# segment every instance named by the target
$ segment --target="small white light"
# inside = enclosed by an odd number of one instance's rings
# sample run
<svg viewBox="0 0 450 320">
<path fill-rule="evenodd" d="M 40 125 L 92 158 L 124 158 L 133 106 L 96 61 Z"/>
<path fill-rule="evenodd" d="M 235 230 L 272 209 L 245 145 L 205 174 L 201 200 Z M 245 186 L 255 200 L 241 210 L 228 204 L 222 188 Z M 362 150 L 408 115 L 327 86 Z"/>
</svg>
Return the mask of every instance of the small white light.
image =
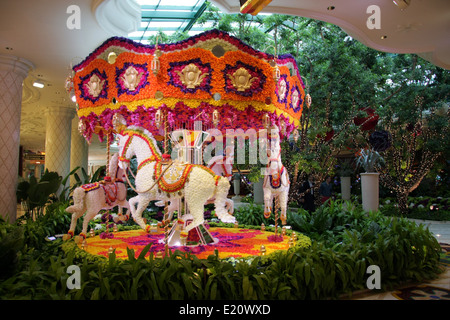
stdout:
<svg viewBox="0 0 450 320">
<path fill-rule="evenodd" d="M 44 84 L 43 83 L 39 81 L 35 81 L 33 84 L 34 87 L 40 88 L 44 88 Z"/>
<path fill-rule="evenodd" d="M 393 0 L 394 4 L 396 5 L 402 10 L 406 9 L 410 4 L 411 0 Z"/>
<path fill-rule="evenodd" d="M 72 95 L 71 99 L 75 104 L 76 102 L 76 96 L 74 95 Z"/>
</svg>

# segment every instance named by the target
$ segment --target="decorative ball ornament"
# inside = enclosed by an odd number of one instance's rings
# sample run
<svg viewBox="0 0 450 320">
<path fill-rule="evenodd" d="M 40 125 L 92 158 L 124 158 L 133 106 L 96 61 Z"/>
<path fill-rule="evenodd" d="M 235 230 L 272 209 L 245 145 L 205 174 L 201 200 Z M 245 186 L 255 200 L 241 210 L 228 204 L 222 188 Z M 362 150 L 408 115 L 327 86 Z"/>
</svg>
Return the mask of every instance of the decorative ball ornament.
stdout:
<svg viewBox="0 0 450 320">
<path fill-rule="evenodd" d="M 289 248 L 292 248 L 294 245 L 294 241 L 293 237 L 290 237 L 289 241 L 288 242 Z"/>
<path fill-rule="evenodd" d="M 308 109 L 310 107 L 312 103 L 312 99 L 310 95 L 311 94 L 307 94 L 305 97 L 305 102 Z"/>
<path fill-rule="evenodd" d="M 159 35 L 157 35 L 156 40 L 156 44 L 155 48 L 154 57 L 152 61 L 151 62 L 151 69 L 154 75 L 157 75 L 161 67 L 161 65 L 159 59 L 161 57 L 162 53 L 161 51 L 158 47 L 158 39 Z"/>
<path fill-rule="evenodd" d="M 270 118 L 268 114 L 266 112 L 263 116 L 262 123 L 265 129 L 269 129 L 270 123 Z"/>
<path fill-rule="evenodd" d="M 261 245 L 260 250 L 261 256 L 267 255 L 266 254 L 266 249 L 264 245 Z"/>
<path fill-rule="evenodd" d="M 78 123 L 78 132 L 82 135 L 83 135 L 86 129 L 86 126 L 84 122 L 80 119 Z"/>
<path fill-rule="evenodd" d="M 293 133 L 293 138 L 294 142 L 297 142 L 299 137 L 299 133 L 298 130 L 294 130 Z"/>
<path fill-rule="evenodd" d="M 108 55 L 107 60 L 109 64 L 113 64 L 115 63 L 117 58 L 117 54 L 114 52 L 110 52 Z"/>
<path fill-rule="evenodd" d="M 162 122 L 161 117 L 162 117 L 162 113 L 160 109 L 158 109 L 155 114 L 155 126 L 158 128 L 160 128 Z"/>
<path fill-rule="evenodd" d="M 212 119 L 213 124 L 216 128 L 219 123 L 220 119 L 220 115 L 218 111 L 217 110 L 216 108 L 213 112 Z"/>
<path fill-rule="evenodd" d="M 287 134 L 286 133 L 286 124 L 285 122 L 281 122 L 280 125 L 280 133 L 283 135 Z"/>
<path fill-rule="evenodd" d="M 280 75 L 280 70 L 278 66 L 279 65 L 275 65 L 275 67 L 273 69 L 273 77 L 276 82 L 278 82 L 279 78 L 280 80 L 281 73 Z"/>
</svg>

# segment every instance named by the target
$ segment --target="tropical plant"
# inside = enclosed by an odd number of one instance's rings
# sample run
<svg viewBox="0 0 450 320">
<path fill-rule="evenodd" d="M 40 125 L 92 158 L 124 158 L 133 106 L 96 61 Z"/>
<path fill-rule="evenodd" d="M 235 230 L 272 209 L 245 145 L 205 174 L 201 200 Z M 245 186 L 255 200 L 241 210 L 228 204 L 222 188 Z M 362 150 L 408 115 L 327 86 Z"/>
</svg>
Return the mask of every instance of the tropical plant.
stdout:
<svg viewBox="0 0 450 320">
<path fill-rule="evenodd" d="M 49 172 L 47 169 L 42 177 L 38 182 L 34 176 L 30 177 L 30 181 L 23 181 L 18 184 L 16 195 L 18 200 L 25 203 L 26 215 L 34 219 L 35 219 L 43 215 L 45 205 L 50 202 L 56 199 L 56 193 L 61 185 L 62 177 L 56 172 Z"/>
<path fill-rule="evenodd" d="M 372 149 L 361 149 L 358 156 L 357 155 L 356 161 L 357 167 L 361 167 L 363 168 L 365 172 L 370 173 L 376 172 L 380 165 L 384 163 L 384 160 L 382 156 L 376 151 Z"/>
</svg>

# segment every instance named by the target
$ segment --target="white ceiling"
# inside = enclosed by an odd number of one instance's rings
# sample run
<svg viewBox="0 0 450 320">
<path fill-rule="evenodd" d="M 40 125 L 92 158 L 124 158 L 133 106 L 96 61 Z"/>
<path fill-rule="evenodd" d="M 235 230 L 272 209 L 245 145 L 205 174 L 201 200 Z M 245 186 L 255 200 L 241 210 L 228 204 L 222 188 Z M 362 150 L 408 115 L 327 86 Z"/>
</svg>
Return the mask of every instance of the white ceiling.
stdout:
<svg viewBox="0 0 450 320">
<path fill-rule="evenodd" d="M 411 0 L 407 9 L 401 10 L 390 0 L 341 0 L 337 1 L 323 0 L 274 0 L 260 13 L 275 13 L 307 17 L 332 23 L 339 26 L 351 36 L 366 45 L 377 50 L 395 53 L 417 53 L 441 67 L 450 70 L 450 0 Z M 223 11 L 236 14 L 240 9 L 238 0 L 210 0 Z M 368 29 L 367 20 L 372 15 L 372 11 L 367 12 L 368 7 L 374 5 L 378 6 L 380 15 L 380 29 Z M 327 9 L 334 6 L 334 10 Z"/>
<path fill-rule="evenodd" d="M 10 54 L 27 59 L 33 63 L 35 67 L 24 82 L 21 129 L 21 143 L 26 149 L 43 150 L 45 146 L 45 123 L 44 108 L 49 107 L 68 106 L 75 107 L 64 90 L 64 82 L 69 73 L 71 64 L 76 64 L 88 55 L 112 34 L 107 32 L 100 26 L 94 13 L 97 6 L 107 3 L 113 3 L 117 6 L 127 7 L 134 0 L 16 0 L 12 1 L 1 0 L 0 5 L 0 54 Z M 296 15 L 323 20 L 338 25 L 352 36 L 367 45 L 378 50 L 401 53 L 417 53 L 443 68 L 450 69 L 450 0 L 411 0 L 411 5 L 404 11 L 399 10 L 390 0 L 344 0 L 336 1 L 314 0 L 275 0 L 261 12 L 278 13 Z M 381 8 L 381 30 L 369 30 L 366 25 L 367 18 L 371 15 L 366 13 L 367 6 L 376 4 Z M 81 10 L 81 30 L 69 30 L 66 25 L 69 15 L 66 9 L 71 5 L 78 5 Z M 228 12 L 239 12 L 239 0 L 213 0 L 212 2 Z M 105 152 L 96 145 L 90 148 L 90 162 L 96 156 L 103 160 Z M 41 78 L 46 84 L 45 89 L 37 89 L 32 86 L 33 79 Z M 326 10 L 330 6 L 335 6 L 334 11 Z M 383 41 L 380 36 L 388 36 Z"/>
</svg>

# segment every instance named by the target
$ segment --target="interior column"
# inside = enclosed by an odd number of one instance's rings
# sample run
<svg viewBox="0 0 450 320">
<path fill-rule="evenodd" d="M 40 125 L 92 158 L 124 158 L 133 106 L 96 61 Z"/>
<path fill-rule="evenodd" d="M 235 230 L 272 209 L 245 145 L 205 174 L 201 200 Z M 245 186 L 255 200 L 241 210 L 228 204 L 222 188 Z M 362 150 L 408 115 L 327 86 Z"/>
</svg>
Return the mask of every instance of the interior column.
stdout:
<svg viewBox="0 0 450 320">
<path fill-rule="evenodd" d="M 20 126 L 22 95 L 22 85 L 30 70 L 34 68 L 31 62 L 18 57 L 7 55 L 0 55 L 0 154 L 0 191 L 0 214 L 6 221 L 13 222 L 16 220 L 17 212 L 17 207 L 16 192 L 18 180 L 19 152 L 20 144 Z"/>
<path fill-rule="evenodd" d="M 46 115 L 47 119 L 46 128 L 45 153 L 45 168 L 51 171 L 58 172 L 58 174 L 64 178 L 70 173 L 71 144 L 72 124 L 72 120 L 75 115 L 75 109 L 70 107 L 50 107 L 46 109 Z"/>
</svg>

